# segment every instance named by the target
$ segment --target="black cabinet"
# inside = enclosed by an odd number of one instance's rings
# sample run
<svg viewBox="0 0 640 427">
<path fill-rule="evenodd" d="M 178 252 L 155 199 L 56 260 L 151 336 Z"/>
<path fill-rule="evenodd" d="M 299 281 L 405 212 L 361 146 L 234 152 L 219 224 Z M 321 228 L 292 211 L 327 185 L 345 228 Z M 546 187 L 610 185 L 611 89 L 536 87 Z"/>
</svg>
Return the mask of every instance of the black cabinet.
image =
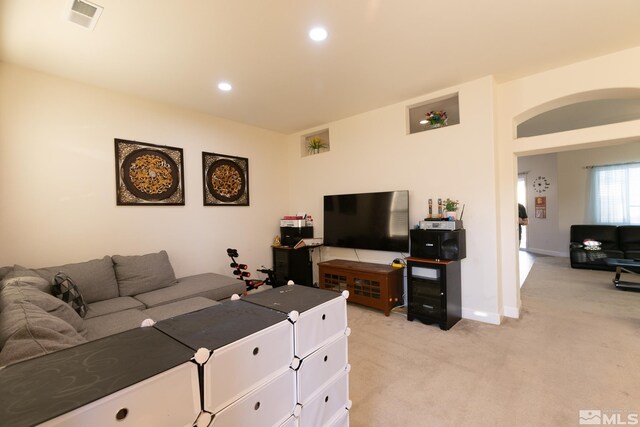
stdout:
<svg viewBox="0 0 640 427">
<path fill-rule="evenodd" d="M 439 261 L 412 257 L 408 257 L 407 262 L 407 278 L 408 302 L 407 319 L 411 321 L 417 319 L 427 323 L 437 323 L 442 330 L 447 330 L 461 319 L 461 276 L 460 261 Z"/>
<path fill-rule="evenodd" d="M 465 229 L 449 230 L 434 230 L 410 229 L 411 252 L 411 256 L 424 259 L 445 260 L 460 260 L 466 258 L 466 234 Z"/>
<path fill-rule="evenodd" d="M 274 273 L 276 282 L 276 286 L 286 285 L 289 280 L 293 280 L 295 284 L 306 286 L 313 286 L 313 268 L 311 253 L 312 248 L 308 247 L 303 247 L 298 249 L 294 249 L 290 247 L 273 247 L 273 259 Z"/>
</svg>

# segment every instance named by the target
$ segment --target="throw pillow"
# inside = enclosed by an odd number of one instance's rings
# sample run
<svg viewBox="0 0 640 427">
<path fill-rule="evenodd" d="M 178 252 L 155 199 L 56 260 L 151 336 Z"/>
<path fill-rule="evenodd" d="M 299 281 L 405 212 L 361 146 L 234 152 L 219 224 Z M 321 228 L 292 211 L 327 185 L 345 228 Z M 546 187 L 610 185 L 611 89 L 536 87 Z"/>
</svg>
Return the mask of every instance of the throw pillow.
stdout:
<svg viewBox="0 0 640 427">
<path fill-rule="evenodd" d="M 78 288 L 68 275 L 59 271 L 54 278 L 54 283 L 52 287 L 52 294 L 71 305 L 72 308 L 83 318 L 86 316 L 88 309 Z"/>
</svg>

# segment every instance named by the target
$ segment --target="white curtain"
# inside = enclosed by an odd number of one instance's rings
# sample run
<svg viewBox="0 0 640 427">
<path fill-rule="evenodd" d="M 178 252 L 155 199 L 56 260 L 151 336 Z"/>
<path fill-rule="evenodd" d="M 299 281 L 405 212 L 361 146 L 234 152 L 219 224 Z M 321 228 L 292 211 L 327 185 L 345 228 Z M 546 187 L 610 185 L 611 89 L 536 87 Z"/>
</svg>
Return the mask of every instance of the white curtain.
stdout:
<svg viewBox="0 0 640 427">
<path fill-rule="evenodd" d="M 589 169 L 589 202 L 587 208 L 587 219 L 590 224 L 630 224 L 640 222 L 640 162 L 631 164 L 602 166 L 595 166 Z"/>
</svg>

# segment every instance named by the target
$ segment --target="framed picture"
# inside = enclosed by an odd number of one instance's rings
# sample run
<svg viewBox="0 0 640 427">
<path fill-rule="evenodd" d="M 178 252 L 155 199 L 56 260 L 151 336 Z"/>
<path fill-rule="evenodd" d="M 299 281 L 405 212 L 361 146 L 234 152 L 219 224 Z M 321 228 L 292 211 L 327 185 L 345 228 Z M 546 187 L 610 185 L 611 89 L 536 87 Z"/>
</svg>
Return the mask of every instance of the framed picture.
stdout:
<svg viewBox="0 0 640 427">
<path fill-rule="evenodd" d="M 249 174 L 248 159 L 239 157 L 220 154 L 203 152 L 202 154 L 203 166 L 203 202 L 205 206 L 249 206 Z"/>
<path fill-rule="evenodd" d="M 117 205 L 185 205 L 184 182 L 183 152 L 181 148 L 162 146 L 120 139 L 115 139 L 116 179 Z"/>
<path fill-rule="evenodd" d="M 546 219 L 546 196 L 536 196 L 535 201 L 535 218 L 544 219 Z"/>
</svg>

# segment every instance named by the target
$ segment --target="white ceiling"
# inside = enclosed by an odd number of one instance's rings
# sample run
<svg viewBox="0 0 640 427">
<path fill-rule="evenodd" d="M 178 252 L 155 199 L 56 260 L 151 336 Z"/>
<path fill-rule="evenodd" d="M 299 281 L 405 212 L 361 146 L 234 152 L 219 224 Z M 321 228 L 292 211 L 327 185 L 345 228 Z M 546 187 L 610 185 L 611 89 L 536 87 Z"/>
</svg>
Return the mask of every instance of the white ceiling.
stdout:
<svg viewBox="0 0 640 427">
<path fill-rule="evenodd" d="M 504 81 L 597 56 L 640 45 L 640 0 L 461 0 L 455 1 L 391 0 L 92 0 L 105 8 L 94 32 L 62 19 L 68 0 L 0 0 L 0 60 L 118 91 L 133 94 L 284 133 L 292 133 L 491 74 Z M 322 24 L 329 30 L 328 40 L 319 44 L 308 39 L 307 32 L 313 25 Z M 227 94 L 216 89 L 219 80 L 231 81 L 235 89 Z"/>
</svg>

